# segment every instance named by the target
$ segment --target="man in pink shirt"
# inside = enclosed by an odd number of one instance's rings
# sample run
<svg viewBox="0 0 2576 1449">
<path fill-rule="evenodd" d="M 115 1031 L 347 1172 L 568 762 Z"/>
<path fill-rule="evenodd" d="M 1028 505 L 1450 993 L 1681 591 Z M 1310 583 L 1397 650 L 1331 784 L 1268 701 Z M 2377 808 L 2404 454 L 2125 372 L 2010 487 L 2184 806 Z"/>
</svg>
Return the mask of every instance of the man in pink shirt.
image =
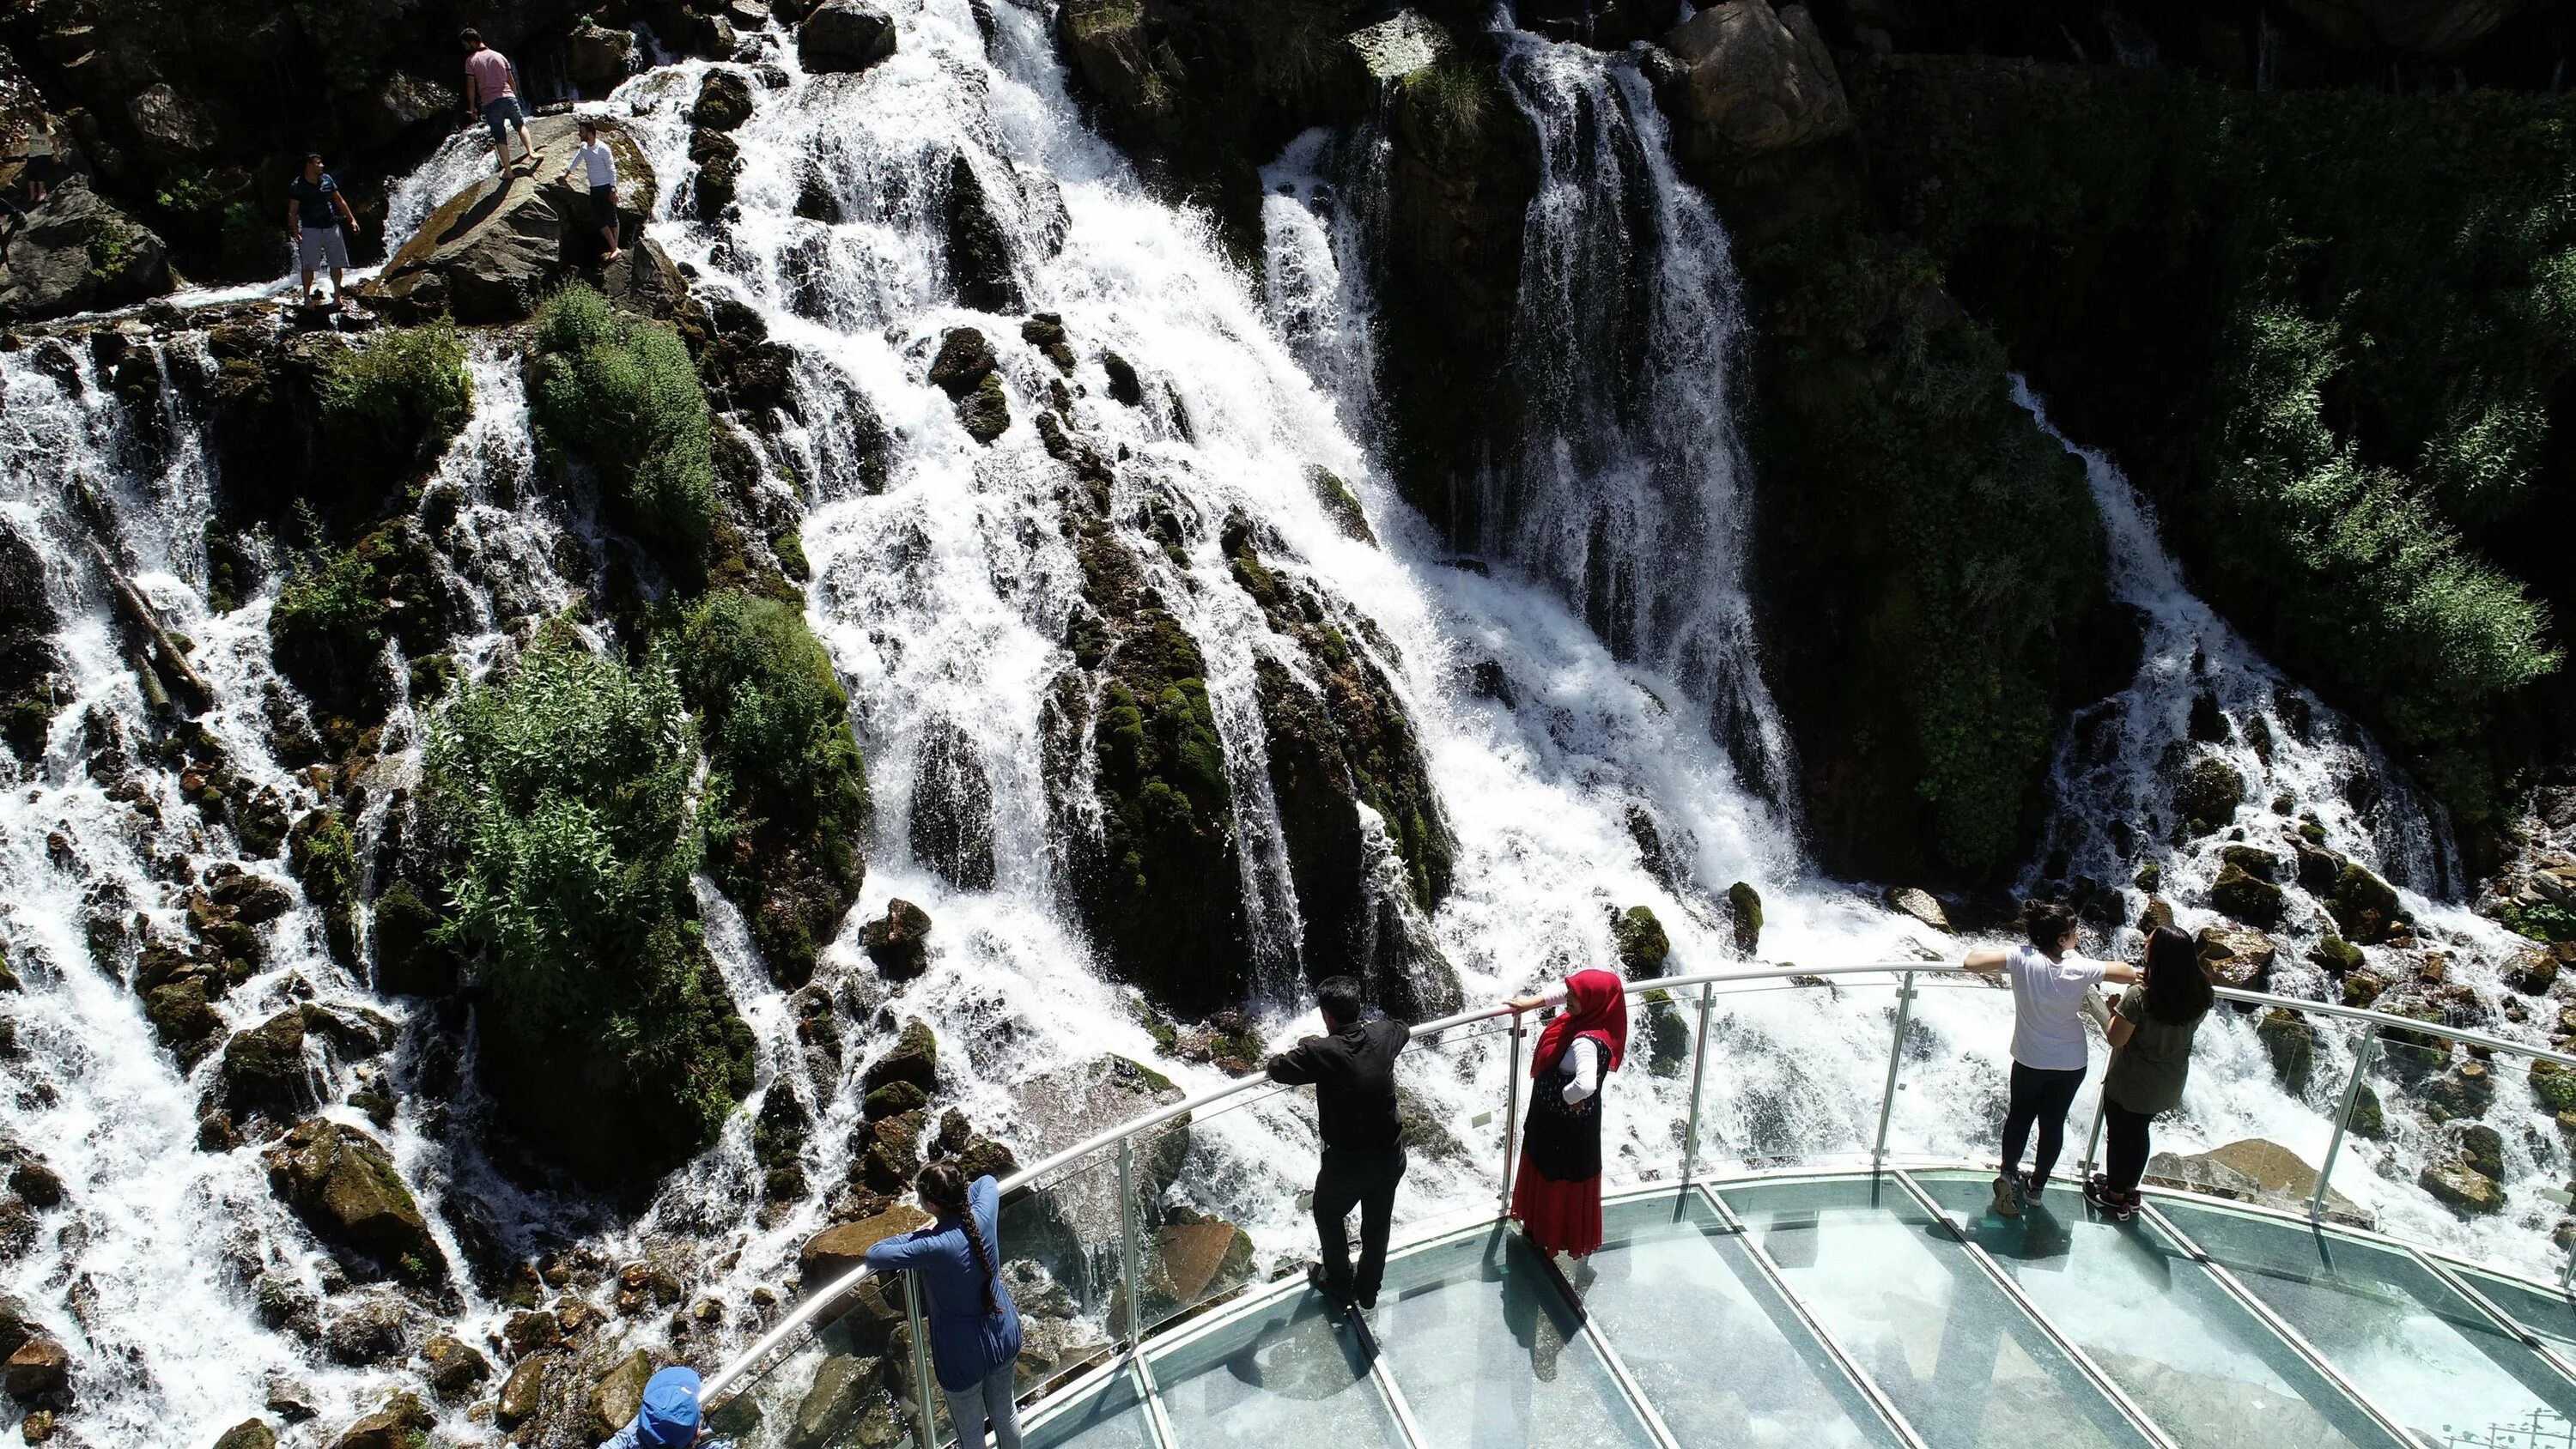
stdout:
<svg viewBox="0 0 2576 1449">
<path fill-rule="evenodd" d="M 503 54 L 486 46 L 476 30 L 468 27 L 459 34 L 465 50 L 466 97 L 470 113 L 479 114 L 492 139 L 497 168 L 505 175 L 509 170 L 508 135 L 510 128 L 516 127 L 530 169 L 543 154 L 531 145 L 527 131 L 525 113 L 519 97 L 516 69 Z"/>
</svg>

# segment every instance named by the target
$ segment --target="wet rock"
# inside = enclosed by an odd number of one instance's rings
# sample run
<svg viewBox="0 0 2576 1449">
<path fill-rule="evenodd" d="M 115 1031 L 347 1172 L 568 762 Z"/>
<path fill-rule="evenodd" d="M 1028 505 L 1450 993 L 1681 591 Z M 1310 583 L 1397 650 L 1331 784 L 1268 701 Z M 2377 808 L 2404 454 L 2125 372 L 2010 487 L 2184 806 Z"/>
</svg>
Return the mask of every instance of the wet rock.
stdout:
<svg viewBox="0 0 2576 1449">
<path fill-rule="evenodd" d="M 445 922 L 410 879 L 397 879 L 383 891 L 373 906 L 371 934 L 376 954 L 375 982 L 378 990 L 384 994 L 441 997 L 454 993 L 461 969 L 454 953 L 432 935 Z"/>
<path fill-rule="evenodd" d="M 2273 1206 L 2304 1209 L 2317 1181 L 2315 1167 L 2278 1143 L 2258 1138 L 2233 1141 L 2206 1153 L 2183 1156 L 2159 1152 L 2150 1161 L 2148 1177 L 2165 1183 Z M 2326 1216 L 2337 1221 L 2366 1224 L 2369 1219 L 2355 1203 L 2329 1187 L 2325 1200 Z"/>
<path fill-rule="evenodd" d="M 702 129 L 721 132 L 734 130 L 750 117 L 752 110 L 751 92 L 747 81 L 737 73 L 723 70 L 709 70 L 702 81 L 690 115 L 692 125 Z"/>
<path fill-rule="evenodd" d="M 28 208 L 26 221 L 11 230 L 0 253 L 0 320 L 35 320 L 124 304 L 170 291 L 172 280 L 162 239 L 91 190 L 85 178 L 71 177 L 53 188 L 44 203 Z"/>
<path fill-rule="evenodd" d="M 2387 882 L 2355 862 L 2343 868 L 2325 905 L 2345 938 L 2359 945 L 2375 945 L 2387 940 L 2395 926 L 2406 918 L 2396 893 Z"/>
<path fill-rule="evenodd" d="M 2222 867 L 2210 891 L 2210 904 L 2226 915 L 2260 929 L 2267 929 L 2278 925 L 2283 917 L 2285 902 L 2282 887 L 2250 873 L 2231 860 Z"/>
<path fill-rule="evenodd" d="M 252 1419 L 233 1426 L 215 1441 L 214 1449 L 275 1449 L 277 1438 L 274 1430 L 263 1420 Z"/>
<path fill-rule="evenodd" d="M 1737 881 L 1730 885 L 1726 894 L 1733 940 L 1738 957 L 1747 960 L 1757 959 L 1763 922 L 1762 900 L 1757 890 L 1747 882 Z"/>
<path fill-rule="evenodd" d="M 418 1449 L 435 1425 L 436 1417 L 417 1396 L 409 1393 L 395 1393 L 374 1412 L 361 1419 L 333 1443 L 332 1449 Z"/>
<path fill-rule="evenodd" d="M 971 392 L 958 399 L 955 409 L 960 424 L 977 442 L 989 445 L 1008 430 L 1011 418 L 1007 396 L 997 372 L 984 376 Z"/>
<path fill-rule="evenodd" d="M 562 1357 L 549 1351 L 523 1357 L 513 1366 L 496 1399 L 494 1417 L 496 1423 L 505 1430 L 515 1428 L 533 1418 L 543 1405 L 549 1379 Z"/>
<path fill-rule="evenodd" d="M 23 1300 L 12 1295 L 0 1294 L 0 1363 L 39 1334 L 41 1330 Z"/>
<path fill-rule="evenodd" d="M 2377 973 L 2366 969 L 2353 969 L 2346 976 L 2342 984 L 2342 1001 L 2347 1006 L 2370 1006 L 2387 990 L 2387 981 Z"/>
<path fill-rule="evenodd" d="M 65 693 L 56 676 L 62 664 L 52 642 L 59 622 L 47 591 L 45 564 L 36 544 L 16 526 L 0 522 L 0 682 L 0 738 L 22 762 L 32 762 L 41 752 L 58 701 Z"/>
<path fill-rule="evenodd" d="M 203 975 L 192 975 L 150 991 L 146 997 L 146 1016 L 154 1026 L 161 1042 L 172 1050 L 184 1068 L 192 1066 L 212 1048 L 223 1022 L 210 1003 L 212 993 Z"/>
<path fill-rule="evenodd" d="M 271 1187 L 319 1237 L 330 1243 L 365 1253 L 406 1282 L 431 1283 L 445 1278 L 446 1262 L 413 1196 L 381 1145 L 365 1133 L 320 1118 L 299 1125 L 265 1155 Z"/>
<path fill-rule="evenodd" d="M 918 978 L 927 968 L 927 936 L 933 927 L 930 916 L 918 906 L 898 898 L 889 901 L 887 915 L 867 922 L 862 930 L 862 949 L 888 981 L 902 982 Z"/>
<path fill-rule="evenodd" d="M 1142 406 L 1144 396 L 1140 377 L 1132 364 L 1115 352 L 1104 351 L 1101 357 L 1101 364 L 1107 376 L 1107 393 L 1112 400 L 1129 407 Z"/>
<path fill-rule="evenodd" d="M 2277 952 L 2275 944 L 2261 932 L 2238 927 L 2216 926 L 2202 929 L 2196 936 L 2196 956 L 2214 984 L 2243 990 L 2260 991 L 2267 989 Z"/>
<path fill-rule="evenodd" d="M 1208 1217 L 1201 1220 L 1169 1223 L 1155 1231 L 1142 1286 L 1149 1314 L 1168 1313 L 1232 1290 L 1249 1280 L 1255 1246 L 1249 1236 L 1234 1224 Z"/>
<path fill-rule="evenodd" d="M 2537 997 L 2546 994 L 2557 981 L 2560 970 L 2559 960 L 2554 953 L 2546 950 L 2530 950 L 2516 957 L 2505 972 L 2505 982 L 2512 990 Z"/>
<path fill-rule="evenodd" d="M 1775 12 L 1768 0 L 1731 0 L 1703 10 L 1664 37 L 1663 46 L 1679 64 L 1678 76 L 1660 89 L 1676 122 L 1675 147 L 1694 165 L 1730 174 L 1765 155 L 1827 141 L 1851 129 L 1851 113 L 1829 50 L 1804 5 L 1789 5 Z"/>
<path fill-rule="evenodd" d="M 969 890 L 990 889 L 995 879 L 991 782 L 975 740 L 952 722 L 941 717 L 925 727 L 917 758 L 909 820 L 914 856 L 954 887 Z"/>
<path fill-rule="evenodd" d="M 2321 898 L 2330 892 L 2348 862 L 2338 853 L 2299 838 L 2293 838 L 2292 845 L 2296 855 L 2295 879 L 2300 888 Z"/>
<path fill-rule="evenodd" d="M 1889 890 L 1886 900 L 1890 907 L 1926 926 L 1944 933 L 1953 933 L 1953 928 L 1938 900 L 1919 888 L 1901 887 Z"/>
<path fill-rule="evenodd" d="M 2504 1208 L 2506 1195 L 2501 1183 L 2461 1163 L 2436 1163 L 2424 1165 L 2417 1177 L 2417 1184 L 2432 1197 L 2464 1218 L 2498 1213 Z"/>
<path fill-rule="evenodd" d="M 492 1371 L 489 1360 L 477 1349 L 452 1335 L 442 1334 L 430 1338 L 421 1351 L 427 1370 L 425 1376 L 432 1389 L 443 1399 L 452 1401 L 467 1396 L 489 1379 Z"/>
<path fill-rule="evenodd" d="M 918 1146 L 925 1124 L 923 1113 L 915 1110 L 865 1123 L 853 1141 L 853 1176 L 867 1189 L 893 1197 L 909 1190 L 922 1167 Z"/>
<path fill-rule="evenodd" d="M 45 1399 L 64 1390 L 69 1381 L 70 1357 L 64 1346 L 48 1338 L 32 1337 L 8 1356 L 4 1367 L 0 1367 L 0 1385 L 10 1397 L 24 1403 Z"/>
<path fill-rule="evenodd" d="M 589 1437 L 595 1441 L 610 1437 L 632 1420 L 641 1409 L 646 1386 L 656 1367 L 654 1357 L 642 1350 L 637 1350 L 618 1362 L 595 1380 L 588 1397 Z"/>
<path fill-rule="evenodd" d="M 2224 758 L 2215 754 L 2202 754 L 2187 766 L 2174 788 L 2173 803 L 2176 814 L 2197 835 L 2210 833 L 2230 822 L 2245 797 L 2243 776 Z"/>
<path fill-rule="evenodd" d="M 2330 975 L 2340 976 L 2363 969 L 2366 959 L 2360 949 L 2343 940 L 2340 936 L 2330 933 L 2320 938 L 2307 954 L 2308 960 Z"/>
<path fill-rule="evenodd" d="M 866 1397 L 877 1367 L 875 1358 L 836 1352 L 823 1359 L 803 1395 L 798 1399 L 788 1426 L 788 1442 L 801 1445 L 837 1442 L 864 1413 Z"/>
<path fill-rule="evenodd" d="M 866 1093 L 862 1103 L 863 1120 L 870 1122 L 921 1110 L 927 1106 L 928 1093 L 911 1081 L 893 1081 Z"/>
<path fill-rule="evenodd" d="M 628 77 L 636 42 L 631 31 L 586 22 L 575 27 L 565 41 L 564 74 L 585 94 L 600 94 L 612 89 Z"/>
<path fill-rule="evenodd" d="M 808 1239 L 798 1255 L 801 1280 L 810 1288 L 834 1282 L 859 1266 L 867 1250 L 882 1240 L 927 1226 L 932 1220 L 929 1215 L 910 1205 L 897 1205 L 864 1219 L 828 1228 Z"/>
<path fill-rule="evenodd" d="M 586 182 L 557 174 L 577 143 L 573 116 L 540 116 L 529 123 L 530 139 L 548 154 L 535 175 L 484 176 L 436 208 L 368 286 L 367 293 L 396 320 L 424 319 L 445 310 L 465 323 L 508 323 L 523 319 L 577 270 L 591 265 L 605 245 L 591 224 Z M 662 251 L 642 235 L 657 192 L 656 175 L 630 133 L 612 118 L 603 119 L 601 135 L 617 160 L 619 209 L 625 236 L 634 239 L 625 258 L 592 279 L 620 306 L 655 317 L 668 316 L 685 294 L 685 283 Z"/>
<path fill-rule="evenodd" d="M 2301 1015 L 2285 1008 L 2273 1008 L 2266 1011 L 2257 1027 L 2257 1034 L 2269 1057 L 2276 1080 L 2293 1096 L 2304 1095 L 2312 1078 L 2317 1044 L 2316 1031 Z"/>
<path fill-rule="evenodd" d="M 324 1322 L 323 1345 L 333 1361 L 355 1367 L 390 1364 L 404 1357 L 409 1349 L 412 1322 L 403 1300 L 393 1295 L 377 1291 L 345 1303 Z"/>
<path fill-rule="evenodd" d="M 2502 1136 L 2495 1128 L 2481 1124 L 2465 1127 L 2458 1137 L 2463 1163 L 2472 1170 L 2492 1179 L 2501 1180 L 2505 1174 Z"/>
<path fill-rule="evenodd" d="M 2420 1092 L 2420 1101 L 2426 1116 L 2437 1124 L 2484 1116 L 2493 1099 L 2494 1084 L 2490 1068 L 2483 1062 L 2465 1061 L 2450 1073 L 2425 1083 Z"/>
<path fill-rule="evenodd" d="M 796 32 L 799 62 L 808 73 L 852 73 L 866 70 L 896 52 L 897 38 L 894 23 L 885 11 L 862 0 L 830 0 L 807 16 Z"/>
<path fill-rule="evenodd" d="M 2576 1073 L 2553 1062 L 2535 1059 L 2529 1068 L 2527 1080 L 2534 1096 L 2543 1110 L 2552 1114 L 2576 1110 Z"/>
<path fill-rule="evenodd" d="M 905 1023 L 893 1047 L 869 1066 L 862 1077 L 862 1089 L 872 1091 L 891 1082 L 908 1082 L 928 1093 L 936 1093 L 939 1083 L 937 1041 L 927 1025 L 916 1019 Z"/>
<path fill-rule="evenodd" d="M 742 164 L 739 144 L 723 131 L 701 128 L 692 133 L 688 155 L 697 169 L 691 184 L 691 198 L 695 215 L 708 222 L 721 222 L 735 201 Z"/>
<path fill-rule="evenodd" d="M 1632 981 L 1650 979 L 1664 975 L 1671 949 L 1669 938 L 1651 909 L 1640 905 L 1614 915 L 1612 925 L 1613 945 L 1620 962 L 1622 978 Z"/>
<path fill-rule="evenodd" d="M 1019 1172 L 1018 1160 L 1009 1147 L 989 1139 L 975 1138 L 957 1153 L 957 1164 L 960 1171 L 970 1182 L 980 1177 L 991 1176 L 998 1182 Z"/>
<path fill-rule="evenodd" d="M 961 304 L 971 309 L 997 313 L 1017 312 L 1024 306 L 1015 273 L 1007 234 L 993 210 L 987 190 L 963 150 L 953 154 L 948 170 L 945 203 L 946 258 L 952 285 Z"/>
<path fill-rule="evenodd" d="M 235 1033 L 224 1048 L 221 1070 L 224 1105 L 236 1115 L 259 1113 L 283 1116 L 310 1109 L 317 1101 L 305 1059 L 305 1023 L 300 1009 L 289 1008 L 256 1028 Z"/>
</svg>

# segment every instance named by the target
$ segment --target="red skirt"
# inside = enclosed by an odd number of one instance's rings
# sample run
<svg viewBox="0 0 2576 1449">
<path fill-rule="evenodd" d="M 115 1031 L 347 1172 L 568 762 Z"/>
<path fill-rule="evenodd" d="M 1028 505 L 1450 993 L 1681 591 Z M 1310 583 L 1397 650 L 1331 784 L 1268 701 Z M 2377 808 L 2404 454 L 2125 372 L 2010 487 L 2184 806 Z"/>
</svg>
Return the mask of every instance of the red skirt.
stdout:
<svg viewBox="0 0 2576 1449">
<path fill-rule="evenodd" d="M 1604 1237 L 1599 1176 L 1565 1182 L 1548 1178 L 1537 1169 L 1528 1153 L 1521 1155 L 1513 1189 L 1510 1216 L 1522 1224 L 1533 1244 L 1543 1251 L 1562 1252 L 1580 1259 L 1598 1250 Z"/>
</svg>

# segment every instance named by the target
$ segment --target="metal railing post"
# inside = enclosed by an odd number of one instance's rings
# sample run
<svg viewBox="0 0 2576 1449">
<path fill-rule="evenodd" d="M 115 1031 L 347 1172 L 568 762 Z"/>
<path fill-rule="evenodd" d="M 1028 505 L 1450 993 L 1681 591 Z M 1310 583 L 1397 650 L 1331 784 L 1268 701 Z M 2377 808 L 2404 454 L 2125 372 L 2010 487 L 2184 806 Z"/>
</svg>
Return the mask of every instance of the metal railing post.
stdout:
<svg viewBox="0 0 2576 1449">
<path fill-rule="evenodd" d="M 920 1279 L 916 1273 L 905 1271 L 904 1281 L 911 1375 L 915 1405 L 915 1426 L 919 1444 L 925 1449 L 938 1449 L 933 1393 L 934 1389 Z"/>
<path fill-rule="evenodd" d="M 1893 1095 L 1899 1083 L 1906 1030 L 1910 1020 L 1910 1009 L 1914 994 L 1914 971 L 1905 971 L 1900 978 L 1899 998 L 1872 1159 L 1873 1171 L 1883 1168 L 1892 1111 Z"/>
<path fill-rule="evenodd" d="M 1713 997 L 1713 983 L 1702 983 L 1698 1007 L 1690 1093 L 1686 1121 L 1681 1170 L 1681 1183 L 1686 1187 L 1691 1182 L 1696 1164 L 1710 1013 Z"/>
<path fill-rule="evenodd" d="M 2355 1059 L 2330 1141 L 2316 1176 L 2316 1181 L 2309 1203 L 2309 1214 L 2312 1224 L 2320 1219 L 2332 1171 L 2365 1080 L 2366 1069 L 2376 1049 L 2377 1029 L 2365 1027 L 2355 1048 Z"/>
<path fill-rule="evenodd" d="M 1525 1026 L 1525 1014 L 1515 1013 L 1511 1020 L 1503 1160 L 1499 1193 L 1499 1214 L 1505 1217 L 1509 1214 L 1517 1155 Z"/>
<path fill-rule="evenodd" d="M 2105 1122 L 2104 1097 L 2097 1091 L 2096 1104 L 2082 1157 L 2081 1170 L 2083 1180 L 2088 1183 L 2093 1175 L 2097 1159 L 2097 1152 Z"/>
<path fill-rule="evenodd" d="M 1144 1316 L 1141 1294 L 1139 1227 L 1136 1216 L 1133 1186 L 1134 1153 L 1131 1137 L 1120 1140 L 1118 1160 L 1118 1186 L 1121 1250 L 1121 1280 L 1126 1297 L 1125 1334 L 1132 1351 L 1141 1352 Z"/>
</svg>

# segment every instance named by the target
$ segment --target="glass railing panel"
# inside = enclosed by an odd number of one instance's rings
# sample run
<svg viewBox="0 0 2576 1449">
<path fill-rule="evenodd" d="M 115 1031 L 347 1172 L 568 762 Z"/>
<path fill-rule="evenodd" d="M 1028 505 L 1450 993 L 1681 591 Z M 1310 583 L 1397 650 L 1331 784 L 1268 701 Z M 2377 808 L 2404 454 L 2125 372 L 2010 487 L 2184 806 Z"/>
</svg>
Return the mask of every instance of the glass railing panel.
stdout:
<svg viewBox="0 0 2576 1449">
<path fill-rule="evenodd" d="M 2576 1387 L 2404 1251 L 2212 1205 L 2177 1201 L 2158 1205 L 2211 1257 L 2297 1330 L 2360 1391 L 2410 1430 L 2440 1444 L 2533 1414 L 2576 1415 Z"/>
<path fill-rule="evenodd" d="M 2398 1442 L 2167 1237 L 2143 1219 L 2122 1226 L 2092 1219 L 2070 1194 L 2058 1208 L 2042 1204 L 2013 1219 L 1995 1215 L 1987 1179 L 1977 1174 L 1924 1174 L 1917 1180 L 2044 1314 L 2184 1449 L 2221 1449 L 2248 1443 L 2325 1446 L 2396 1446 Z"/>
<path fill-rule="evenodd" d="M 1024 1348 L 1018 1368 L 1023 1395 L 1063 1380 L 1102 1360 L 1124 1334 L 1121 1199 L 1116 1151 L 1111 1149 L 1092 1154 L 1007 1197 L 1001 1212 L 997 1252 L 1024 1328 Z"/>
<path fill-rule="evenodd" d="M 2147 1443 L 2126 1417 L 1895 1181 L 1886 1180 L 1728 1186 L 1722 1195 L 1780 1269 L 1786 1282 L 1929 1444 L 1936 1446 L 2035 1445 L 2138 1445 Z"/>
<path fill-rule="evenodd" d="M 1313 1159 L 1272 1161 L 1278 1142 L 1312 1143 L 1312 1095 L 1266 1085 L 1192 1112 L 1187 1121 L 1136 1143 L 1130 1168 L 1139 1256 L 1137 1275 L 1147 1335 L 1253 1284 L 1260 1265 L 1255 1234 L 1292 1255 L 1312 1252 L 1313 1231 L 1305 1214 L 1296 1210 L 1300 1186 L 1312 1181 Z"/>
<path fill-rule="evenodd" d="M 1816 1446 L 1821 1449 L 1902 1443 L 1755 1264 L 1740 1235 L 1730 1231 L 1695 1190 L 1611 1205 L 1605 1210 L 1605 1243 L 1591 1261 L 1582 1300 L 1668 1428 L 1685 1445 Z"/>
<path fill-rule="evenodd" d="M 1246 1449 L 1298 1444 L 1354 1449 L 1368 1445 L 1402 1446 L 1404 1438 L 1372 1376 L 1359 1335 L 1336 1328 L 1316 1296 L 1302 1291 L 1275 1298 L 1243 1313 L 1220 1317 L 1207 1330 L 1182 1329 L 1171 1347 L 1155 1347 L 1148 1356 L 1161 1404 L 1178 1442 L 1186 1446 L 1241 1446 Z"/>
<path fill-rule="evenodd" d="M 813 1336 L 736 1390 L 709 1418 L 709 1437 L 729 1441 L 739 1449 L 823 1449 L 837 1445 L 913 1446 L 909 1344 L 901 1280 L 870 1278 L 847 1296 L 835 1315 Z"/>
<path fill-rule="evenodd" d="M 2479 1293 L 2552 1348 L 2562 1360 L 2576 1364 L 2576 1304 L 2564 1290 L 2547 1288 L 2473 1268 L 2459 1268 L 2455 1270 Z"/>
<path fill-rule="evenodd" d="M 1716 989 L 1711 999 L 1693 1175 L 1703 1177 L 1802 1164 L 1844 1167 L 1864 1162 L 1876 1139 L 1883 1071 L 1893 1037 L 1896 978 L 1872 975 L 1801 983 L 1782 980 Z M 1697 1022 L 1696 987 L 1674 993 L 1686 1021 Z M 1685 1065 L 1680 1081 L 1687 1087 L 1689 1068 Z"/>
<path fill-rule="evenodd" d="M 1158 1449 L 1133 1372 L 1122 1368 L 1100 1383 L 1044 1407 L 1043 1416 L 1031 1415 L 1022 1435 L 1025 1449 Z"/>
<path fill-rule="evenodd" d="M 1516 1232 L 1494 1229 L 1457 1236 L 1400 1257 L 1390 1265 L 1384 1292 L 1370 1319 L 1391 1371 L 1431 1449 L 1606 1449 L 1654 1444 L 1644 1423 L 1583 1333 L 1580 1321 L 1545 1267 Z"/>
</svg>

